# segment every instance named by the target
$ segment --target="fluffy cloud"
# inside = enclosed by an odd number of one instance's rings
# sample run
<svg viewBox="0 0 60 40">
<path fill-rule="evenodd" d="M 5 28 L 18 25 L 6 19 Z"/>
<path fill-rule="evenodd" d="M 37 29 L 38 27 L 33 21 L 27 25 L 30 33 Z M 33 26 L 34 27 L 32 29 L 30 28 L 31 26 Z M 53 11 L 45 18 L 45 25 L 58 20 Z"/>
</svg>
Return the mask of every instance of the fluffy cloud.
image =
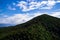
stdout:
<svg viewBox="0 0 60 40">
<path fill-rule="evenodd" d="M 56 2 L 59 3 L 60 3 L 60 0 L 58 1 Z"/>
<path fill-rule="evenodd" d="M 28 21 L 35 17 L 43 14 L 47 14 L 52 16 L 60 18 L 60 12 L 53 12 L 50 14 L 46 13 L 42 13 L 38 12 L 37 13 L 29 14 L 30 13 L 22 14 L 14 14 L 13 16 L 9 16 L 1 18 L 0 19 L 0 23 L 10 24 L 14 24 L 14 25 L 23 23 Z"/>
<path fill-rule="evenodd" d="M 28 0 L 29 2 L 29 3 L 24 1 L 20 1 L 16 6 L 17 6 L 21 7 L 19 8 L 23 10 L 21 11 L 28 11 L 36 9 L 52 9 L 55 4 L 60 2 L 60 1 L 49 0 L 47 1 L 37 2 L 33 0 L 33 1 Z"/>
<path fill-rule="evenodd" d="M 0 23 L 11 24 L 18 24 L 23 23 L 33 18 L 33 17 L 37 16 L 37 14 L 31 15 L 33 14 L 27 14 L 29 13 L 25 14 L 15 14 L 12 16 L 11 16 L 4 18 L 5 17 L 1 18 L 0 19 Z"/>
<path fill-rule="evenodd" d="M 42 3 L 38 2 L 32 2 L 28 3 L 24 1 L 22 1 L 18 3 L 17 6 L 18 6 L 23 9 L 21 10 L 24 11 L 28 11 L 36 9 L 40 7 Z M 29 5 L 29 6 L 28 7 L 28 5 Z"/>
<path fill-rule="evenodd" d="M 50 14 L 52 16 L 60 18 L 60 12 L 52 12 L 54 13 Z"/>
<path fill-rule="evenodd" d="M 25 1 L 21 1 L 16 4 L 17 3 L 13 3 L 14 6 L 21 7 L 19 8 L 23 10 L 22 11 L 26 12 L 27 11 L 38 9 L 52 9 L 56 3 L 60 3 L 60 0 L 54 1 L 56 0 L 44 0 L 40 2 L 39 0 L 37 3 L 37 0 L 29 0 Z M 8 9 L 11 10 L 15 10 L 17 9 L 13 7 L 13 8 L 10 6 L 8 6 Z"/>
</svg>

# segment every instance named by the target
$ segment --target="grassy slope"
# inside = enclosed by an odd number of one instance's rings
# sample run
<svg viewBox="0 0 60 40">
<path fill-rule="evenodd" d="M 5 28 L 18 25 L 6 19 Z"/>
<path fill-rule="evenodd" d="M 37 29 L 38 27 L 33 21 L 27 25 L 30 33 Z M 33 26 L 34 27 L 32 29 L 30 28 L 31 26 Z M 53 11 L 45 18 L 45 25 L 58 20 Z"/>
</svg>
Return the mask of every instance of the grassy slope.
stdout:
<svg viewBox="0 0 60 40">
<path fill-rule="evenodd" d="M 12 40 L 14 39 L 19 40 L 17 39 L 21 40 L 19 39 L 23 40 L 25 39 L 25 40 L 29 39 L 27 40 L 60 40 L 59 36 L 60 38 L 60 19 L 53 17 L 52 17 L 48 15 L 42 15 L 40 16 L 39 16 L 23 24 L 15 26 L 16 27 L 12 27 L 4 28 L 0 29 L 0 40 L 9 40 L 7 39 Z"/>
</svg>

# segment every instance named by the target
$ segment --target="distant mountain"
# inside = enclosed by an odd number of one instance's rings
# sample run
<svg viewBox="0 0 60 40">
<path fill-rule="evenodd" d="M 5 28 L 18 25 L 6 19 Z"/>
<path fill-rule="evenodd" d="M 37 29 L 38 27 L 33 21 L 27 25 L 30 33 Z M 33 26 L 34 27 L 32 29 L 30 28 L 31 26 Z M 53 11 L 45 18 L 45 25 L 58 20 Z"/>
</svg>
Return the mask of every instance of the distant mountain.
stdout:
<svg viewBox="0 0 60 40">
<path fill-rule="evenodd" d="M 60 18 L 53 17 L 45 14 L 37 17 L 36 17 L 29 21 L 25 23 L 18 25 L 10 27 L 8 27 L 0 28 L 0 40 L 60 40 Z"/>
<path fill-rule="evenodd" d="M 0 27 L 4 27 L 13 26 L 11 24 L 0 24 Z"/>
</svg>

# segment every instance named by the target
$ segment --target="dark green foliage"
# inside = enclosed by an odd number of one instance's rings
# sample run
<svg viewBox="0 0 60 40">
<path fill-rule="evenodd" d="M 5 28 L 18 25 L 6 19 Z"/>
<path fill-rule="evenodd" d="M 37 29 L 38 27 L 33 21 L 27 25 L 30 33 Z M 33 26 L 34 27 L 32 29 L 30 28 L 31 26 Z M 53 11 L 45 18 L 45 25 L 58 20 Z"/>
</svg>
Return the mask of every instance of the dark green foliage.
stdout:
<svg viewBox="0 0 60 40">
<path fill-rule="evenodd" d="M 29 21 L 25 23 L 18 25 L 12 27 L 0 28 L 0 40 L 60 40 L 60 19 L 58 18 L 56 18 L 45 14 L 37 17 L 36 17 Z"/>
</svg>

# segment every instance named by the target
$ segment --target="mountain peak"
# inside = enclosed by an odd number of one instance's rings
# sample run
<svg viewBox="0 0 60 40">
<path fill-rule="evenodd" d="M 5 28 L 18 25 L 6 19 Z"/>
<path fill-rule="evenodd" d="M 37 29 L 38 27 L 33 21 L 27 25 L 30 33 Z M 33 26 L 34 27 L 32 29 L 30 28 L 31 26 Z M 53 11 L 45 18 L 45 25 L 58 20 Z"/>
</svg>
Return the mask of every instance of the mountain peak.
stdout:
<svg viewBox="0 0 60 40">
<path fill-rule="evenodd" d="M 48 16 L 48 14 L 42 14 L 42 16 Z"/>
<path fill-rule="evenodd" d="M 46 16 L 54 17 L 47 14 L 42 14 L 41 16 L 40 14 L 40 18 L 42 15 L 43 17 Z"/>
</svg>

